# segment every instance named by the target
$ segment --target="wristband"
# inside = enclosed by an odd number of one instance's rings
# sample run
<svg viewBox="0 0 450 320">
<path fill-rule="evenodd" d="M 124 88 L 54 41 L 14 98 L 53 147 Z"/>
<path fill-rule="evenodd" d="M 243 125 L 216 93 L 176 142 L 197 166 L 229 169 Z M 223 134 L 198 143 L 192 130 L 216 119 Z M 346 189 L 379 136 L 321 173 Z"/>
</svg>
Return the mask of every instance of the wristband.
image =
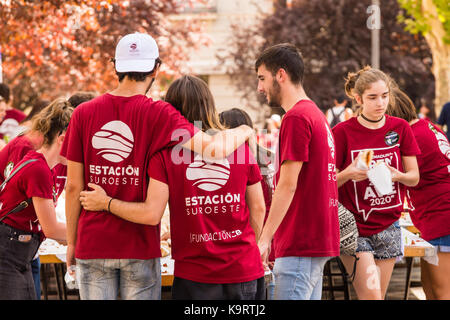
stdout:
<svg viewBox="0 0 450 320">
<path fill-rule="evenodd" d="M 112 201 L 114 198 L 111 197 L 110 201 L 109 199 L 108 208 L 108 212 L 112 212 L 110 210 L 110 205 Z"/>
</svg>

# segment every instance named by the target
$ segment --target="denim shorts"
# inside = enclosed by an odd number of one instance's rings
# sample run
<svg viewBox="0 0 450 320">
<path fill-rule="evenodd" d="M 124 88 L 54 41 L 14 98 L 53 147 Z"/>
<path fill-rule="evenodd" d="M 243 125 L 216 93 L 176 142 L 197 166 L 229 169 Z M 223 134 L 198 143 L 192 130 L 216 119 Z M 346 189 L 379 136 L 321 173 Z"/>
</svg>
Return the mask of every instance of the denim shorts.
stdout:
<svg viewBox="0 0 450 320">
<path fill-rule="evenodd" d="M 450 235 L 446 235 L 429 241 L 428 242 L 433 245 L 437 248 L 438 252 L 446 252 L 446 253 L 450 252 Z"/>
<path fill-rule="evenodd" d="M 389 259 L 398 257 L 404 255 L 402 254 L 401 235 L 401 230 L 399 226 L 395 223 L 391 225 L 391 226 L 377 234 L 367 237 L 358 237 L 357 243 L 358 244 L 356 252 L 371 252 L 374 256 L 375 259 Z"/>
</svg>

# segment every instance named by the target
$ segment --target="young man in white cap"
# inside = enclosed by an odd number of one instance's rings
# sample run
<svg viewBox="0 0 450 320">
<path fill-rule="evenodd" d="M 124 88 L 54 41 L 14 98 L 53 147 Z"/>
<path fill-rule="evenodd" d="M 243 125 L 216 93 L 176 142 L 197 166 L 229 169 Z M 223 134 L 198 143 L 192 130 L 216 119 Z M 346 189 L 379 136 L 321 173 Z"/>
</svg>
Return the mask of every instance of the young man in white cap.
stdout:
<svg viewBox="0 0 450 320">
<path fill-rule="evenodd" d="M 76 265 L 76 276 L 79 281 L 81 299 L 116 299 L 120 293 L 121 299 L 160 299 L 161 290 L 159 226 L 151 226 L 132 223 L 119 218 L 106 211 L 94 212 L 82 210 L 79 200 L 80 191 L 86 190 L 89 182 L 100 185 L 114 198 L 126 201 L 141 202 L 145 200 L 148 180 L 147 171 L 149 159 L 161 149 L 178 144 L 209 157 L 222 159 L 253 135 L 253 130 L 245 125 L 212 137 L 195 128 L 171 105 L 162 101 L 154 101 L 146 96 L 157 74 L 161 62 L 157 45 L 151 36 L 141 33 L 125 35 L 117 44 L 114 63 L 119 82 L 117 88 L 77 107 L 71 119 L 61 153 L 68 159 L 66 195 L 67 243 L 67 266 Z"/>
<path fill-rule="evenodd" d="M 300 52 L 295 46 L 288 44 L 280 44 L 266 49 L 259 57 L 255 64 L 258 78 L 258 92 L 264 93 L 271 107 L 281 107 L 286 111 L 281 124 L 277 152 L 276 185 L 268 218 L 263 229 L 259 242 L 259 247 L 264 259 L 267 255 L 274 237 L 275 262 L 273 270 L 275 284 L 274 299 L 289 300 L 320 300 L 322 293 L 322 279 L 324 265 L 332 257 L 338 256 L 340 243 L 338 213 L 338 198 L 336 178 L 334 139 L 325 117 L 315 103 L 308 98 L 302 86 L 304 65 Z"/>
</svg>

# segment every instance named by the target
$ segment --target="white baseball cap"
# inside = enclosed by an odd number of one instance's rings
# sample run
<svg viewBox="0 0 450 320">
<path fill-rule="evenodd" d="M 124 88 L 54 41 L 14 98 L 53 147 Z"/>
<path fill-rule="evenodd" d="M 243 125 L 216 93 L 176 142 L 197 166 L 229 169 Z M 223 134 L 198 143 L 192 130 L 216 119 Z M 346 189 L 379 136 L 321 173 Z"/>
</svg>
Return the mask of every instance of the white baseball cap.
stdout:
<svg viewBox="0 0 450 320">
<path fill-rule="evenodd" d="M 154 39 L 148 34 L 135 32 L 137 33 L 128 34 L 121 38 L 116 47 L 115 56 L 115 67 L 117 72 L 149 72 L 153 70 L 156 60 L 159 56 L 159 52 L 158 47 Z"/>
</svg>

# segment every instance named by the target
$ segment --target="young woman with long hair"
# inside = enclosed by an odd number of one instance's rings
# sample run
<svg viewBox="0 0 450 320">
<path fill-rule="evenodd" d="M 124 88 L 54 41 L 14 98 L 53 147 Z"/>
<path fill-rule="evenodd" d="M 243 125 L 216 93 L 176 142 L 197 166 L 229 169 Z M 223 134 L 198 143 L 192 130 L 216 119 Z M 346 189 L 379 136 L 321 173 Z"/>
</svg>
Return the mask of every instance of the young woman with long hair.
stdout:
<svg viewBox="0 0 450 320">
<path fill-rule="evenodd" d="M 386 115 L 391 93 L 391 79 L 380 70 L 366 67 L 355 73 L 349 73 L 344 90 L 360 105 L 358 116 L 340 123 L 333 128 L 336 144 L 336 165 L 338 170 L 337 179 L 340 202 L 354 214 L 359 233 L 357 252 L 358 261 L 353 285 L 359 299 L 384 299 L 392 273 L 396 258 L 402 255 L 401 246 L 401 231 L 397 223 L 403 209 L 403 200 L 405 196 L 405 187 L 413 187 L 419 182 L 419 175 L 416 157 L 420 152 L 410 127 L 405 120 Z M 391 172 L 393 192 L 387 194 L 380 193 L 368 178 L 367 171 L 382 160 Z M 357 165 L 360 155 L 366 150 L 373 150 L 373 158 L 367 169 L 360 169 Z M 352 273 L 354 261 L 352 257 L 340 256 L 348 272 Z"/>
<path fill-rule="evenodd" d="M 55 210 L 57 196 L 54 185 L 54 176 L 52 170 L 58 163 L 64 163 L 65 159 L 60 155 L 61 148 L 73 109 L 65 99 L 60 98 L 55 100 L 43 110 L 34 123 L 35 130 L 43 133 L 41 147 L 36 150 L 31 146 L 25 155 L 15 163 L 6 176 L 0 191 L 0 299 L 37 299 L 31 266 L 31 262 L 35 256 L 40 244 L 46 237 L 62 241 L 66 238 L 65 224 L 57 222 Z"/>
<path fill-rule="evenodd" d="M 450 300 L 450 171 L 450 145 L 445 134 L 434 124 L 425 119 L 419 119 L 413 103 L 407 95 L 397 87 L 393 91 L 394 101 L 388 106 L 387 114 L 406 120 L 410 125 L 421 152 L 417 157 L 420 175 L 419 185 L 408 189 L 411 206 L 410 215 L 414 225 L 421 233 L 421 237 L 437 247 L 439 261 L 437 266 L 429 263 L 421 258 L 421 279 L 424 291 L 428 300 Z"/>
</svg>

